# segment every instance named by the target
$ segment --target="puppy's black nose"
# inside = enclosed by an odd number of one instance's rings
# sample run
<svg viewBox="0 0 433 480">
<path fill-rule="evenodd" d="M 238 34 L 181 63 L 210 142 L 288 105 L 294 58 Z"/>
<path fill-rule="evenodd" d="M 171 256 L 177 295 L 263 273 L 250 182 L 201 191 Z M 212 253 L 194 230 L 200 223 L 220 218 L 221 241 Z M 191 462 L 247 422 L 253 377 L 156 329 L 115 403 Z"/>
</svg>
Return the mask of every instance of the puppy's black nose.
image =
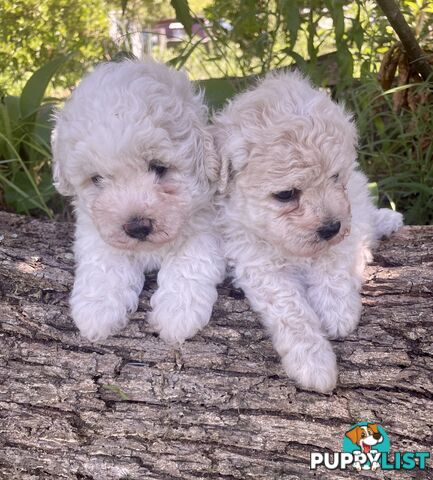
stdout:
<svg viewBox="0 0 433 480">
<path fill-rule="evenodd" d="M 338 221 L 334 222 L 330 222 L 324 225 L 320 228 L 317 231 L 317 232 L 321 239 L 325 240 L 329 240 L 335 236 L 340 230 L 342 224 Z"/>
<path fill-rule="evenodd" d="M 151 220 L 144 218 L 136 217 L 132 217 L 128 222 L 123 225 L 123 228 L 126 234 L 131 237 L 140 240 L 145 240 L 148 235 L 152 232 L 152 224 Z"/>
<path fill-rule="evenodd" d="M 381 436 L 382 435 L 378 432 L 379 433 L 373 433 L 373 438 L 376 440 L 380 440 Z"/>
</svg>

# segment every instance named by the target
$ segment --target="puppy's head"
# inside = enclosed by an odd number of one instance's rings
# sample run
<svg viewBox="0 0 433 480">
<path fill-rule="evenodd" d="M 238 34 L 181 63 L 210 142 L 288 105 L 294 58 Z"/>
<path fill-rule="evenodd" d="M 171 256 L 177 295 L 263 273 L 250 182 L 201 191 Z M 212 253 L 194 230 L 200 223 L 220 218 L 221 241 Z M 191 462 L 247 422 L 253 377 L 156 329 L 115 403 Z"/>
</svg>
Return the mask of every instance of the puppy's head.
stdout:
<svg viewBox="0 0 433 480">
<path fill-rule="evenodd" d="M 307 80 L 294 71 L 269 76 L 254 89 L 240 95 L 219 115 L 215 118 L 213 130 L 221 162 L 220 191 L 226 196 L 227 214 L 254 231 L 258 236 L 292 254 L 307 256 L 315 255 L 342 240 L 350 232 L 351 214 L 346 188 L 349 177 L 356 166 L 356 131 L 348 115 L 323 92 L 313 89 Z"/>
<path fill-rule="evenodd" d="M 193 212 L 208 202 L 217 174 L 217 162 L 212 138 L 206 127 L 207 111 L 200 94 L 194 91 L 186 75 L 149 60 L 145 62 L 127 61 L 100 65 L 80 83 L 57 117 L 52 139 L 54 184 L 61 194 L 74 196 L 76 205 L 90 216 L 103 239 L 114 247 L 134 250 L 173 241 L 186 227 Z"/>
</svg>

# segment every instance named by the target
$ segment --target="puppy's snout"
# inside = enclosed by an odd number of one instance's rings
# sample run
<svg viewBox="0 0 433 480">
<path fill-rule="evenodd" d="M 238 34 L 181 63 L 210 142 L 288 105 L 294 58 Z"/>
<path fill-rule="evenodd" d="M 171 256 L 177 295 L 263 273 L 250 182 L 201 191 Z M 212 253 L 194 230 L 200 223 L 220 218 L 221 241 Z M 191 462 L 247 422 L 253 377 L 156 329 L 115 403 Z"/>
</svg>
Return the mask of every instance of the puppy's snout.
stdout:
<svg viewBox="0 0 433 480">
<path fill-rule="evenodd" d="M 381 435 L 378 431 L 378 433 L 373 433 L 373 437 L 375 440 L 379 440 L 381 439 Z"/>
<path fill-rule="evenodd" d="M 128 236 L 140 240 L 145 240 L 148 235 L 152 232 L 152 223 L 150 219 L 143 218 L 139 217 L 132 217 L 128 222 L 123 225 L 123 229 Z"/>
<path fill-rule="evenodd" d="M 336 221 L 334 222 L 329 222 L 324 225 L 317 230 L 317 232 L 320 238 L 324 240 L 329 240 L 333 238 L 340 230 L 341 226 L 341 222 L 340 221 Z"/>
</svg>

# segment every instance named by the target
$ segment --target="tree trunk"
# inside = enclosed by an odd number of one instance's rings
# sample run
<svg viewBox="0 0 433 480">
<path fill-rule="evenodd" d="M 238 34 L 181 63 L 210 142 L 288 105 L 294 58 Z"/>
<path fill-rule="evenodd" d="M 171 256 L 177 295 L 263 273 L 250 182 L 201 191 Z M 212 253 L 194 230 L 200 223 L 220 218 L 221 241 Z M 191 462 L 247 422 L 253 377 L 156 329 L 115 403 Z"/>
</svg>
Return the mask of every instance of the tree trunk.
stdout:
<svg viewBox="0 0 433 480">
<path fill-rule="evenodd" d="M 286 378 L 266 333 L 239 291 L 224 283 L 209 326 L 175 352 L 149 331 L 145 320 L 151 294 L 155 287 L 155 276 L 150 275 L 142 294 L 139 308 L 125 331 L 96 345 L 80 338 L 68 314 L 68 296 L 73 280 L 72 225 L 43 221 L 0 212 L 0 317 L 2 322 L 0 341 L 0 478 L 6 480 L 55 479 L 162 479 L 336 479 L 373 478 L 369 472 L 309 470 L 310 452 L 339 452 L 344 434 L 357 421 L 379 422 L 389 435 L 392 451 L 430 451 L 432 443 L 433 398 L 432 394 L 433 348 L 432 320 L 433 302 L 433 227 L 407 227 L 377 248 L 374 264 L 367 270 L 363 294 L 364 312 L 358 330 L 345 340 L 333 342 L 338 358 L 340 375 L 337 390 L 330 396 L 301 390 Z M 432 460 L 426 471 L 376 472 L 374 478 L 417 479 L 433 478 Z"/>
</svg>

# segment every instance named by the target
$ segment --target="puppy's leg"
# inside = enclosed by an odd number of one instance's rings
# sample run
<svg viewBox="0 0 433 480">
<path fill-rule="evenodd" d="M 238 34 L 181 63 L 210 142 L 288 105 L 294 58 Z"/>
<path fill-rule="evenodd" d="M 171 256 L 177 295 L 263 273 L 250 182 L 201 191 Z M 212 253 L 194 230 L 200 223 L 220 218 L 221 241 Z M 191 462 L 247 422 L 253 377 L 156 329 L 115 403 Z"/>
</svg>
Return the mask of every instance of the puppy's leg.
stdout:
<svg viewBox="0 0 433 480">
<path fill-rule="evenodd" d="M 168 255 L 163 261 L 158 276 L 158 289 L 151 298 L 152 311 L 149 316 L 149 323 L 158 331 L 161 338 L 168 343 L 174 344 L 181 343 L 186 339 L 191 337 L 209 322 L 213 306 L 217 298 L 217 284 L 223 280 L 225 269 L 225 265 L 218 240 L 213 234 L 202 234 L 191 239 L 178 251 Z"/>
<path fill-rule="evenodd" d="M 323 392 L 329 392 L 335 388 L 337 379 L 337 369 L 336 358 L 330 343 L 324 336 L 321 331 L 319 319 L 306 300 L 302 285 L 294 279 L 288 279 L 285 275 L 281 275 L 276 272 L 253 271 L 249 269 L 243 271 L 243 275 L 238 278 L 237 284 L 243 289 L 253 308 L 261 315 L 263 322 L 271 334 L 274 346 L 281 357 L 283 366 L 289 377 L 295 380 L 303 388 Z"/>
<path fill-rule="evenodd" d="M 72 316 L 75 323 L 84 337 L 92 341 L 101 340 L 116 332 L 126 325 L 128 318 L 128 313 L 135 311 L 138 304 L 138 297 L 143 287 L 144 281 L 143 267 L 137 259 L 123 252 L 114 250 L 103 242 L 96 231 L 92 226 L 78 224 L 76 239 L 74 247 L 76 259 L 75 281 L 70 301 Z"/>
<path fill-rule="evenodd" d="M 309 287 L 307 293 L 310 304 L 318 315 L 329 338 L 343 338 L 352 333 L 358 324 L 361 314 L 362 305 L 360 293 L 365 267 L 371 259 L 371 246 L 382 236 L 389 236 L 403 225 L 401 213 L 387 209 L 381 209 L 371 208 L 367 203 L 367 219 L 359 220 L 360 215 L 356 213 L 357 220 L 350 237 L 334 248 L 330 254 L 313 262 L 308 280 Z"/>
<path fill-rule="evenodd" d="M 309 303 L 320 319 L 322 326 L 328 337 L 332 339 L 345 337 L 354 331 L 360 320 L 362 305 L 360 292 L 365 261 L 363 253 L 353 251 L 332 259 L 320 259 L 312 266 L 307 280 L 308 284 L 307 295 Z M 355 261 L 355 255 L 358 255 L 358 262 Z M 352 263 L 357 263 L 356 268 Z"/>
</svg>

